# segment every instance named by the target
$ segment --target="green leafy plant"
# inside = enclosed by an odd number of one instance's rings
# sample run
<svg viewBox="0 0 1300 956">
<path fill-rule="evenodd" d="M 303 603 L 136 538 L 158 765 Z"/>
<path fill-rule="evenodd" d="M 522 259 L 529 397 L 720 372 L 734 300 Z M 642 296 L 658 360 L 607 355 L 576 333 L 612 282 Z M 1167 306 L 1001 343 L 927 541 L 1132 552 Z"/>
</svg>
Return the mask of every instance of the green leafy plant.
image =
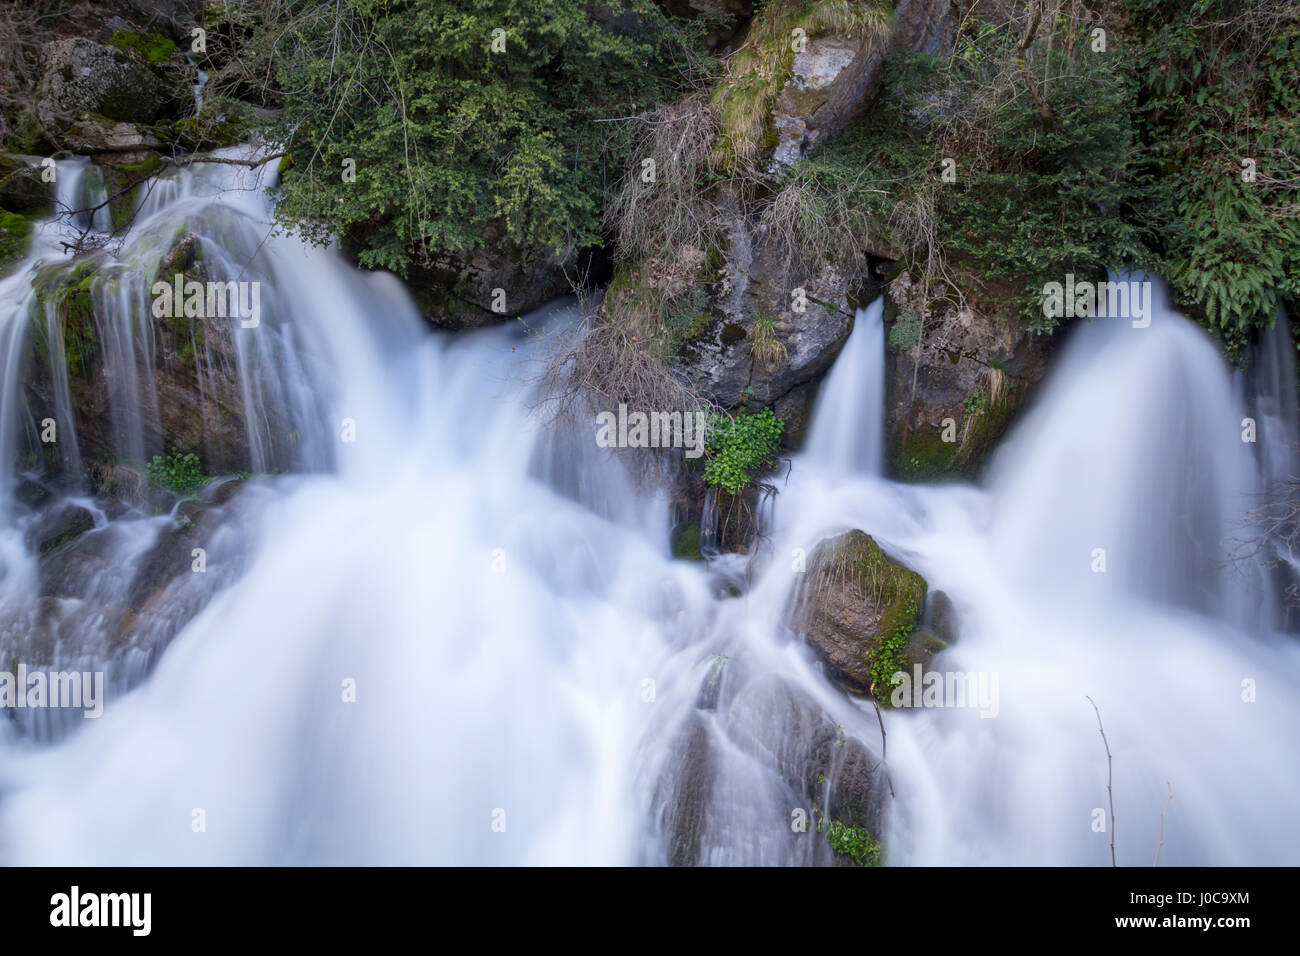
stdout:
<svg viewBox="0 0 1300 956">
<path fill-rule="evenodd" d="M 889 332 L 888 339 L 889 346 L 896 351 L 905 351 L 913 347 L 920 338 L 921 330 L 921 317 L 916 311 L 909 309 L 903 309 L 898 315 Z"/>
<path fill-rule="evenodd" d="M 965 399 L 963 406 L 967 417 L 973 417 L 988 411 L 991 405 L 991 400 L 989 394 L 981 389 L 974 392 Z"/>
<path fill-rule="evenodd" d="M 771 464 L 779 447 L 785 424 L 769 407 L 757 413 L 744 413 L 731 417 L 719 415 L 712 418 L 709 425 L 704 474 L 705 483 L 730 494 L 738 494 L 748 486 L 755 473 Z"/>
<path fill-rule="evenodd" d="M 909 665 L 907 648 L 916 624 L 918 610 L 914 599 L 909 595 L 889 618 L 881 623 L 887 628 L 878 643 L 871 660 L 870 677 L 878 702 L 887 703 L 889 699 L 889 692 L 894 686 L 893 675 L 900 671 L 907 672 Z"/>
<path fill-rule="evenodd" d="M 183 498 L 193 497 L 209 480 L 203 472 L 199 457 L 193 453 L 183 453 L 174 447 L 167 456 L 154 456 L 146 465 L 146 475 L 152 483 L 159 487 L 172 492 Z"/>
<path fill-rule="evenodd" d="M 859 865 L 872 867 L 879 866 L 884 860 L 884 846 L 864 828 L 859 826 L 851 826 L 838 820 L 832 820 L 823 816 L 818 822 L 817 832 L 824 835 L 828 843 L 835 852 L 849 856 Z"/>
</svg>

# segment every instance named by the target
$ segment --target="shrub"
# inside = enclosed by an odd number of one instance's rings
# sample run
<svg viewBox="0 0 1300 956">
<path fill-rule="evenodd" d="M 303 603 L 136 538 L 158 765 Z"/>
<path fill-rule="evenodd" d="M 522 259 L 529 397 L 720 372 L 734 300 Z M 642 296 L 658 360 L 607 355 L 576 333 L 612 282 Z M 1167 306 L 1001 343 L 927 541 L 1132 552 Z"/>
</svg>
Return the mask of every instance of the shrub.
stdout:
<svg viewBox="0 0 1300 956">
<path fill-rule="evenodd" d="M 295 0 L 275 5 L 229 3 L 224 13 L 243 40 L 233 44 L 235 59 L 220 80 L 246 86 L 250 75 L 270 78 L 262 98 L 281 106 L 262 131 L 269 140 L 282 143 L 293 163 L 283 181 L 278 213 L 283 223 L 320 242 L 343 236 L 355 250 L 360 264 L 407 274 L 412 265 L 429 265 L 441 255 L 472 250 L 496 233 L 517 246 L 540 246 L 559 251 L 598 244 L 601 209 L 612 163 L 621 167 L 628 142 L 617 123 L 595 123 L 637 113 L 663 98 L 690 44 L 651 0 L 616 0 L 597 14 L 582 0 L 490 0 L 468 5 L 452 0 L 346 0 L 326 5 Z M 344 161 L 355 161 L 355 182 L 343 181 Z"/>
</svg>

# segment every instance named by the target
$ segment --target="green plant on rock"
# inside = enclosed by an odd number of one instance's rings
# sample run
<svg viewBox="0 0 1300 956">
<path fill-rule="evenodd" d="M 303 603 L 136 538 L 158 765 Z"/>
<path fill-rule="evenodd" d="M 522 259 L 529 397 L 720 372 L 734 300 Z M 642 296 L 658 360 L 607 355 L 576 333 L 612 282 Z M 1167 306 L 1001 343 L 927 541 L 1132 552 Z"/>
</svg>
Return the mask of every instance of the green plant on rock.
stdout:
<svg viewBox="0 0 1300 956">
<path fill-rule="evenodd" d="M 908 595 L 897 607 L 891 608 L 882 621 L 882 634 L 871 659 L 870 672 L 873 694 L 878 702 L 887 704 L 890 698 L 890 692 L 894 686 L 893 677 L 898 672 L 907 672 L 910 664 L 907 652 L 909 641 L 918 621 L 918 609 L 914 598 Z"/>
<path fill-rule="evenodd" d="M 882 844 L 863 827 L 850 825 L 823 816 L 818 822 L 817 832 L 824 835 L 831 848 L 837 853 L 851 857 L 858 865 L 870 867 L 880 866 L 884 858 L 884 849 Z"/>
<path fill-rule="evenodd" d="M 771 465 L 779 448 L 785 424 L 769 407 L 755 413 L 744 413 L 731 417 L 720 415 L 713 417 L 709 422 L 704 478 L 706 484 L 732 495 L 738 494 L 746 488 L 757 472 Z"/>
<path fill-rule="evenodd" d="M 888 341 L 889 346 L 896 351 L 903 352 L 913 347 L 920 339 L 922 322 L 919 313 L 911 309 L 903 309 L 889 330 Z"/>
<path fill-rule="evenodd" d="M 125 52 L 137 54 L 151 64 L 159 64 L 170 58 L 177 51 L 176 43 L 164 35 L 140 33 L 128 30 L 116 30 L 109 41 L 111 45 Z"/>
<path fill-rule="evenodd" d="M 193 497 L 209 480 L 202 469 L 199 457 L 193 453 L 183 453 L 174 447 L 167 456 L 154 456 L 146 465 L 146 475 L 154 485 L 174 493 L 183 498 Z"/>
<path fill-rule="evenodd" d="M 963 407 L 967 417 L 973 417 L 988 411 L 990 407 L 991 401 L 989 394 L 981 389 L 975 391 L 964 400 Z"/>
</svg>

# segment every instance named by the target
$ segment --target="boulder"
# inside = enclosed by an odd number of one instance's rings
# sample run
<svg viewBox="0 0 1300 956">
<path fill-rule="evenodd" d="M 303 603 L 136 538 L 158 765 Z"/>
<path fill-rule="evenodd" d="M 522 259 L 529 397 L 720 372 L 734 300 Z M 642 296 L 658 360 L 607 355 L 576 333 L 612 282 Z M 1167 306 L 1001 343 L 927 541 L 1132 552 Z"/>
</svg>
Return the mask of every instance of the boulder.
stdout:
<svg viewBox="0 0 1300 956">
<path fill-rule="evenodd" d="M 84 507 L 70 502 L 66 502 L 43 513 L 27 531 L 25 535 L 27 546 L 42 556 L 69 543 L 94 528 L 95 522 L 93 513 Z"/>
<path fill-rule="evenodd" d="M 885 766 L 872 745 L 846 734 L 810 696 L 776 675 L 767 675 L 747 684 L 737 695 L 727 713 L 725 726 L 730 739 L 743 751 L 777 774 L 820 814 L 879 835 L 882 822 L 883 797 L 887 789 Z"/>
<path fill-rule="evenodd" d="M 913 638 L 925 604 L 927 585 L 922 576 L 891 559 L 870 536 L 856 529 L 820 543 L 813 553 L 790 612 L 790 627 L 806 636 L 831 677 L 853 694 L 873 693 L 882 702 L 889 701 L 889 678 L 895 670 L 909 671 L 913 663 L 928 663 L 928 655 L 938 650 L 922 637 Z"/>
<path fill-rule="evenodd" d="M 949 0 L 900 0 L 895 10 L 893 27 L 883 39 L 868 31 L 847 35 L 833 32 L 811 38 L 804 49 L 794 54 L 788 76 L 777 95 L 772 114 L 772 125 L 777 138 L 770 164 L 775 171 L 806 155 L 842 131 L 864 111 L 885 59 L 895 50 L 908 48 L 929 51 L 943 49 L 950 41 L 955 26 Z"/>
<path fill-rule="evenodd" d="M 42 51 L 43 70 L 36 92 L 36 120 L 58 146 L 80 153 L 112 152 L 160 145 L 158 140 L 146 127 L 192 110 L 192 96 L 180 67 L 158 68 L 137 51 L 102 44 L 83 36 L 52 40 Z"/>
</svg>

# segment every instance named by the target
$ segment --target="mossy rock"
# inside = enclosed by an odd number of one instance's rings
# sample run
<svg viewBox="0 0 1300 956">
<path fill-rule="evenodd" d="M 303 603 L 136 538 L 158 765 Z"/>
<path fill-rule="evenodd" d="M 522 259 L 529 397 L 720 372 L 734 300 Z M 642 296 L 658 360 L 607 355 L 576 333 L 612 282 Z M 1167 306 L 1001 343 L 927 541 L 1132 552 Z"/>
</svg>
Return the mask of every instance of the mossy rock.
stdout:
<svg viewBox="0 0 1300 956">
<path fill-rule="evenodd" d="M 896 440 L 892 456 L 893 475 L 902 480 L 923 482 L 950 479 L 972 479 L 976 478 L 1012 422 L 1027 390 L 1023 382 L 1014 379 L 998 399 L 979 411 L 956 409 L 951 416 L 956 424 L 955 441 L 944 442 L 944 425 L 926 426 L 902 432 Z"/>
<path fill-rule="evenodd" d="M 676 526 L 672 531 L 670 537 L 670 547 L 672 555 L 675 559 L 698 561 L 702 560 L 700 545 L 700 531 L 698 523 L 689 523 Z"/>
<path fill-rule="evenodd" d="M 896 670 L 909 671 L 914 663 L 926 663 L 935 652 L 933 642 L 923 637 L 913 639 L 924 605 L 928 586 L 923 576 L 890 558 L 870 536 L 857 529 L 821 543 L 814 551 L 794 608 L 791 626 L 805 635 L 836 681 L 853 693 L 867 694 L 875 683 L 879 701 L 888 701 L 889 677 Z"/>
<path fill-rule="evenodd" d="M 247 140 L 256 118 L 254 112 L 248 105 L 226 98 L 214 97 L 204 103 L 198 114 L 177 119 L 150 127 L 153 133 L 161 142 L 177 146 L 188 151 L 204 151 L 238 144 Z"/>
<path fill-rule="evenodd" d="M 116 30 L 109 41 L 110 45 L 129 54 L 138 56 L 150 64 L 160 64 L 171 58 L 178 51 L 174 41 L 168 37 L 160 34 L 144 33 L 127 30 Z"/>
<path fill-rule="evenodd" d="M 0 274 L 7 272 L 9 267 L 26 255 L 30 244 L 32 223 L 26 216 L 0 209 Z"/>
</svg>

